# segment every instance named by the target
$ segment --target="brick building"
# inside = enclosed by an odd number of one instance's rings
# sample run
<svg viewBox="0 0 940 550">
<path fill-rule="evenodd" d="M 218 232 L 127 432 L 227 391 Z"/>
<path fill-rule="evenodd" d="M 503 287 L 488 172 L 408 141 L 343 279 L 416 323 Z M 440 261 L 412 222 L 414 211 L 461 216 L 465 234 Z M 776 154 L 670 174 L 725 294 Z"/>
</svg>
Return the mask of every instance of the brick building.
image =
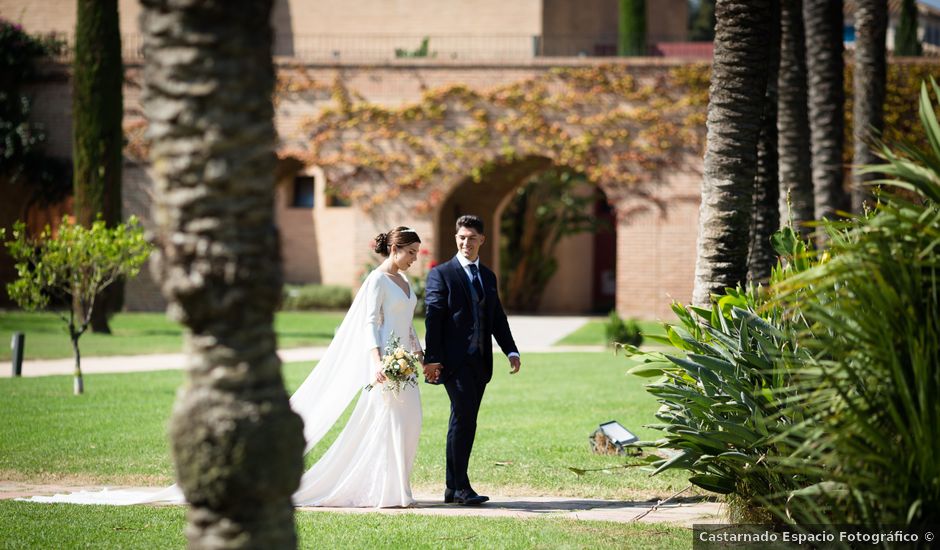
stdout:
<svg viewBox="0 0 940 550">
<path fill-rule="evenodd" d="M 417 101 L 425 90 L 455 83 L 482 89 L 530 78 L 560 66 L 592 66 L 616 44 L 616 0 L 523 0 L 511 3 L 483 0 L 448 2 L 405 0 L 392 3 L 373 0 L 343 5 L 310 0 L 276 0 L 272 19 L 280 71 L 290 71 L 297 62 L 320 83 L 341 79 L 347 88 L 365 101 L 391 106 Z M 688 302 L 692 289 L 699 200 L 699 158 L 689 159 L 688 168 L 662 177 L 653 195 L 619 197 L 610 207 L 617 231 L 607 238 L 586 234 L 568 238 L 559 243 L 559 270 L 549 284 L 540 308 L 541 312 L 578 313 L 597 311 L 604 302 L 615 300 L 620 314 L 652 318 L 669 316 L 669 298 Z M 314 283 L 356 286 L 364 264 L 376 260 L 367 247 L 374 234 L 400 223 L 414 226 L 434 260 L 444 260 L 453 254 L 452 230 L 455 212 L 477 212 L 487 220 L 490 237 L 483 260 L 497 269 L 498 219 L 516 185 L 486 190 L 468 181 L 451 182 L 448 196 L 435 211 L 417 216 L 406 207 L 369 214 L 353 205 L 338 204 L 327 195 L 324 173 L 315 166 L 284 166 L 280 171 L 277 192 L 277 210 L 286 278 L 289 283 Z M 32 88 L 36 118 L 48 127 L 50 153 L 67 158 L 72 151 L 68 67 L 61 65 L 47 68 L 46 78 Z M 60 32 L 67 36 L 74 25 L 75 1 L 36 2 L 0 0 L 0 14 L 22 24 L 30 32 Z M 139 110 L 139 61 L 136 21 L 140 11 L 136 2 L 120 1 L 128 86 L 125 90 L 125 125 Z M 686 21 L 686 0 L 647 2 L 649 43 L 684 40 Z M 125 214 L 137 214 L 148 224 L 152 183 L 145 164 L 128 159 L 125 165 Z M 318 113 L 328 100 L 279 101 L 276 122 L 281 137 L 294 134 L 301 121 Z M 126 304 L 129 309 L 159 309 L 164 304 L 146 270 L 128 286 Z M 651 75 L 666 71 L 681 61 L 662 59 L 624 60 Z M 429 39 L 425 57 L 412 57 L 425 36 Z"/>
</svg>

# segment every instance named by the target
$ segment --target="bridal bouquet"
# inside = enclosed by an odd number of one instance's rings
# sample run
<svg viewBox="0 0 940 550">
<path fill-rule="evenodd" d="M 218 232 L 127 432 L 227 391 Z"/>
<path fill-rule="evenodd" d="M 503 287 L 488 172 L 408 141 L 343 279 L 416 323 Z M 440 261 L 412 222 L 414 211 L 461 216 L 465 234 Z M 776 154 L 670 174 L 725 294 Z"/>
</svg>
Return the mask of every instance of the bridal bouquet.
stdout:
<svg viewBox="0 0 940 550">
<path fill-rule="evenodd" d="M 407 350 L 401 345 L 398 337 L 392 333 L 386 346 L 382 358 L 383 372 L 387 379 L 385 383 L 385 390 L 390 390 L 397 394 L 406 386 L 416 387 L 420 362 L 414 353 Z M 366 390 L 371 390 L 375 383 L 366 386 Z"/>
</svg>

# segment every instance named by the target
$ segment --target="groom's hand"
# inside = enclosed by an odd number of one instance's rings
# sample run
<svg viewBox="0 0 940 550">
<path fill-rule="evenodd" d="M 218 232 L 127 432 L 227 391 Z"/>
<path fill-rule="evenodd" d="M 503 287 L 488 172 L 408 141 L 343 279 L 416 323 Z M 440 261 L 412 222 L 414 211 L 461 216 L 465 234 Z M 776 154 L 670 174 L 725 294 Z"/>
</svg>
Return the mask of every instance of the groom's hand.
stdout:
<svg viewBox="0 0 940 550">
<path fill-rule="evenodd" d="M 521 364 L 521 360 L 519 356 L 512 355 L 514 356 L 509 357 L 509 361 L 511 366 L 510 374 L 514 374 L 520 371 Z"/>
</svg>

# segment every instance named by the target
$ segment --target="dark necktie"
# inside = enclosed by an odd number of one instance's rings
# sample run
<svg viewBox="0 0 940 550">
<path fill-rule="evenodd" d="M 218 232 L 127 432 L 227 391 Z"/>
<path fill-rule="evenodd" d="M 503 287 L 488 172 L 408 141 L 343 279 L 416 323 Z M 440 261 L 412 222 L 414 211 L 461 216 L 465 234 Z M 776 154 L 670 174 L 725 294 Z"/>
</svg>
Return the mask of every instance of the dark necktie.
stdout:
<svg viewBox="0 0 940 550">
<path fill-rule="evenodd" d="M 477 300 L 483 300 L 485 296 L 483 287 L 479 277 L 479 272 L 478 267 L 474 264 L 469 264 L 469 268 L 471 273 L 472 279 L 472 284 L 477 294 Z"/>
</svg>

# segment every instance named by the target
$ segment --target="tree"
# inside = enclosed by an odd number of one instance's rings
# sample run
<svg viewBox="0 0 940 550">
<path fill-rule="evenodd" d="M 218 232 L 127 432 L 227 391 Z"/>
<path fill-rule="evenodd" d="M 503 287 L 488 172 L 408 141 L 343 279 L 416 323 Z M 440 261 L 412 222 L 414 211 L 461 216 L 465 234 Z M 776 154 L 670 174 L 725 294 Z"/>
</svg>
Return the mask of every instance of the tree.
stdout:
<svg viewBox="0 0 940 550">
<path fill-rule="evenodd" d="M 697 9 L 693 11 L 690 23 L 689 39 L 693 41 L 712 41 L 715 36 L 715 28 L 716 24 L 715 11 L 715 0 L 699 0 Z"/>
<path fill-rule="evenodd" d="M 815 215 L 819 218 L 831 218 L 837 210 L 848 210 L 848 197 L 843 188 L 844 113 L 843 10 L 842 0 L 805 1 L 803 7 L 807 57 L 809 119 L 810 123 Z"/>
<path fill-rule="evenodd" d="M 117 0 L 78 0 L 73 69 L 73 178 L 75 215 L 78 223 L 89 227 L 100 215 L 109 227 L 121 223 L 121 197 L 123 136 L 122 131 L 123 101 L 122 92 L 123 74 Z M 100 333 L 109 333 L 108 314 L 117 308 L 120 298 L 117 286 L 98 299 L 99 306 L 92 316 L 92 331 Z"/>
<path fill-rule="evenodd" d="M 855 14 L 856 41 L 853 79 L 853 165 L 857 167 L 874 164 L 879 160 L 872 148 L 874 137 L 879 137 L 884 125 L 884 105 L 886 94 L 886 36 L 888 16 L 887 0 L 857 0 Z M 862 211 L 864 202 L 871 196 L 866 182 L 877 180 L 877 175 L 854 169 L 853 173 L 852 210 L 857 213 Z"/>
<path fill-rule="evenodd" d="M 646 54 L 646 19 L 645 0 L 619 0 L 619 23 L 618 56 L 642 56 Z"/>
<path fill-rule="evenodd" d="M 806 50 L 802 8 L 803 0 L 781 0 L 781 33 L 780 62 L 778 80 L 778 154 L 780 189 L 780 217 L 805 235 L 810 231 L 806 223 L 815 220 L 807 96 Z"/>
<path fill-rule="evenodd" d="M 894 52 L 896 56 L 922 56 L 922 46 L 918 38 L 918 16 L 916 0 L 901 0 L 900 13 L 898 25 L 895 37 Z"/>
<path fill-rule="evenodd" d="M 538 174 L 516 191 L 516 195 L 507 207 L 502 216 L 500 262 L 503 277 L 502 290 L 507 308 L 517 311 L 533 311 L 537 309 L 545 289 L 558 267 L 554 252 L 562 238 L 580 233 L 613 229 L 601 226 L 594 214 L 594 208 L 599 192 L 583 176 L 567 168 L 553 167 Z"/>
<path fill-rule="evenodd" d="M 275 164 L 273 110 L 274 69 L 271 57 L 272 32 L 269 23 L 272 0 L 206 0 L 199 2 L 144 0 L 141 21 L 145 53 L 143 105 L 153 140 L 149 151 L 154 172 L 155 259 L 154 273 L 169 304 L 169 315 L 187 326 L 186 347 L 190 354 L 188 381 L 176 401 L 169 427 L 178 482 L 189 504 L 187 538 L 192 548 L 279 548 L 296 546 L 291 497 L 302 475 L 304 443 L 301 418 L 291 410 L 281 374 L 273 322 L 282 287 L 279 239 L 274 217 Z"/>
<path fill-rule="evenodd" d="M 780 9 L 779 0 L 773 0 L 771 29 L 768 48 L 770 60 L 764 107 L 758 144 L 758 162 L 753 194 L 753 208 L 748 259 L 748 281 L 763 281 L 768 279 L 777 261 L 777 255 L 771 243 L 771 238 L 780 227 L 779 196 L 779 175 L 777 119 L 778 115 L 778 88 L 777 84 L 780 60 Z"/>
<path fill-rule="evenodd" d="M 75 358 L 74 391 L 76 395 L 84 393 L 80 357 L 79 340 L 89 326 L 96 304 L 96 297 L 119 278 L 135 276 L 150 254 L 151 246 L 144 240 L 143 230 L 133 216 L 128 222 L 109 229 L 101 218 L 87 228 L 64 218 L 54 233 L 47 225 L 37 239 L 30 238 L 22 221 L 16 222 L 12 235 L 13 239 L 5 244 L 16 263 L 17 279 L 7 285 L 8 294 L 19 306 L 27 310 L 44 309 L 55 303 L 79 304 L 82 314 L 76 318 L 76 308 L 68 307 L 68 314 L 60 313 L 62 320 L 66 323 Z M 6 238 L 0 229 L 0 238 Z"/>
<path fill-rule="evenodd" d="M 771 33 L 773 18 L 773 4 L 771 0 L 719 0 L 716 5 L 716 25 L 715 48 L 707 117 L 707 136 L 700 213 L 693 304 L 708 307 L 712 295 L 744 282 L 746 278 L 753 191 L 757 167 L 758 144 L 764 107 L 770 62 L 770 51 L 767 38 Z"/>
</svg>

